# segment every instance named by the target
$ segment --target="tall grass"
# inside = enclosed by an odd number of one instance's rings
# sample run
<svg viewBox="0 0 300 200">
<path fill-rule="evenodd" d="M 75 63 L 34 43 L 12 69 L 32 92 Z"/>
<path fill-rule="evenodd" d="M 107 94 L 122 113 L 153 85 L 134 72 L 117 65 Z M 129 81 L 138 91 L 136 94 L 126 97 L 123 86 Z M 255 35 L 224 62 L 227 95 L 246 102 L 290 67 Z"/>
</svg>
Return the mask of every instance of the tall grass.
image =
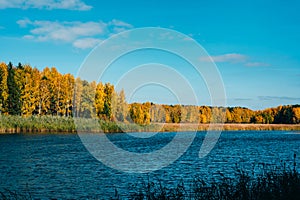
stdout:
<svg viewBox="0 0 300 200">
<path fill-rule="evenodd" d="M 75 127 L 74 122 L 72 118 L 53 116 L 33 116 L 29 117 L 13 116 L 0 116 L 0 132 L 5 133 L 9 133 L 30 132 L 73 132 L 75 131 Z"/>
<path fill-rule="evenodd" d="M 0 133 L 12 133 L 45 132 L 66 132 L 70 133 L 79 132 L 102 132 L 106 133 L 117 132 L 163 132 L 186 131 L 202 131 L 207 130 L 210 125 L 213 129 L 234 130 L 300 130 L 300 124 L 295 125 L 279 124 L 225 124 L 221 127 L 220 124 L 176 124 L 170 123 L 160 124 L 140 125 L 132 123 L 123 123 L 119 122 L 105 121 L 97 119 L 77 118 L 68 117 L 50 116 L 34 116 L 26 117 L 6 115 L 0 115 Z"/>
<path fill-rule="evenodd" d="M 105 121 L 97 119 L 85 118 L 60 117 L 58 116 L 33 116 L 29 117 L 13 116 L 10 115 L 6 116 L 0 115 L 0 133 L 20 133 L 43 132 L 66 132 L 70 133 L 81 132 L 102 132 L 106 133 L 119 132 L 144 132 L 159 131 L 159 125 L 143 125 Z"/>
</svg>

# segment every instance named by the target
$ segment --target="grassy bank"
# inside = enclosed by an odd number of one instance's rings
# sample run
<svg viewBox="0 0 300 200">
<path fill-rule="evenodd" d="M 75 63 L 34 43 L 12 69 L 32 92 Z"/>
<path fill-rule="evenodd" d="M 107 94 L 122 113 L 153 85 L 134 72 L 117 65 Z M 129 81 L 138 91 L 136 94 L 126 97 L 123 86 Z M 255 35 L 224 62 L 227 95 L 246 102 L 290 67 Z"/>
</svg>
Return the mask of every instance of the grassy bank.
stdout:
<svg viewBox="0 0 300 200">
<path fill-rule="evenodd" d="M 77 118 L 66 117 L 52 116 L 32 116 L 27 118 L 19 116 L 5 116 L 1 115 L 0 118 L 0 133 L 45 133 L 52 132 L 65 133 L 88 132 L 102 132 L 106 133 L 115 132 L 151 132 L 156 131 L 160 129 L 160 125 L 141 125 L 126 123 L 119 123 L 106 121 L 102 121 L 97 119 Z"/>
<path fill-rule="evenodd" d="M 86 132 L 103 132 L 107 133 L 112 132 L 154 132 L 158 131 L 162 132 L 181 131 L 202 131 L 210 129 L 211 130 L 295 130 L 300 131 L 300 124 L 227 124 L 198 124 L 184 123 L 180 124 L 172 123 L 159 123 L 147 125 L 141 125 L 126 123 L 121 123 L 102 121 L 95 119 L 76 118 L 74 119 L 70 117 L 46 116 L 32 116 L 27 118 L 19 116 L 2 116 L 0 118 L 0 133 L 24 133 L 47 132 L 63 132 L 67 133 Z"/>
<path fill-rule="evenodd" d="M 0 132 L 3 133 L 21 133 L 48 132 L 75 132 L 75 127 L 74 120 L 71 118 L 64 117 L 46 116 L 33 116 L 25 118 L 26 117 L 16 116 L 2 116 L 4 115 L 0 116 Z"/>
</svg>

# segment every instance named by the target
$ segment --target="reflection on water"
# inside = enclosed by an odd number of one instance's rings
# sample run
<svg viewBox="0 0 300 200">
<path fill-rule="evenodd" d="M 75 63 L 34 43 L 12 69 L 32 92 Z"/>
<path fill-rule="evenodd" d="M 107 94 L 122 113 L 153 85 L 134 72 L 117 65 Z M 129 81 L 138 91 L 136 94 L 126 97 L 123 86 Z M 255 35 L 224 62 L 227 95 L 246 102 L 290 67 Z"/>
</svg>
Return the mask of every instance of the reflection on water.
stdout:
<svg viewBox="0 0 300 200">
<path fill-rule="evenodd" d="M 115 188 L 119 191 L 121 197 L 125 197 L 132 190 L 136 189 L 134 185 L 152 179 L 160 180 L 167 186 L 172 186 L 182 180 L 188 182 L 197 176 L 207 179 L 217 176 L 220 172 L 229 176 L 233 175 L 236 164 L 247 170 L 252 170 L 254 166 L 260 163 L 279 165 L 281 160 L 291 162 L 294 153 L 298 154 L 297 163 L 299 163 L 299 153 L 300 136 L 299 132 L 275 131 L 243 131 L 233 132 L 227 131 L 222 133 L 220 140 L 210 154 L 201 160 L 198 155 L 205 132 L 198 132 L 194 142 L 185 154 L 176 162 L 161 170 L 145 174 L 129 174 L 108 168 L 99 162 L 88 153 L 77 135 L 71 134 L 6 135 L 0 135 L 0 176 L 0 192 L 4 189 L 16 190 L 21 193 L 25 191 L 30 192 L 33 198 L 106 198 L 114 195 Z M 173 139 L 175 133 L 160 133 L 148 138 L 138 138 L 124 134 L 110 134 L 108 138 L 119 147 L 129 151 L 147 153 L 161 148 Z"/>
</svg>

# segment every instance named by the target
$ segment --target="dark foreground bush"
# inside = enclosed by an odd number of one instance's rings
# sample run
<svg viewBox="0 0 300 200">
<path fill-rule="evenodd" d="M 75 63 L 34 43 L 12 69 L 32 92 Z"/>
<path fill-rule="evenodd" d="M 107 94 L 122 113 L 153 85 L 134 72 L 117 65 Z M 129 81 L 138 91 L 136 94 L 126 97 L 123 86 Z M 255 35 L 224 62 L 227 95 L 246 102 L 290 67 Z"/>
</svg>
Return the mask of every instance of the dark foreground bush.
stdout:
<svg viewBox="0 0 300 200">
<path fill-rule="evenodd" d="M 31 200 L 32 198 L 30 194 L 31 193 L 21 194 L 20 193 L 16 191 L 13 191 L 6 189 L 4 191 L 0 191 L 0 199 L 3 200 Z"/>
<path fill-rule="evenodd" d="M 189 187 L 185 187 L 184 183 L 180 182 L 176 187 L 172 188 L 164 187 L 160 181 L 149 181 L 140 189 L 132 194 L 129 199 L 143 200 L 145 199 L 149 200 L 162 199 L 186 199 L 231 200 L 273 200 L 300 199 L 300 175 L 296 168 L 296 162 L 294 161 L 293 167 L 287 167 L 286 165 L 267 169 L 264 164 L 261 171 L 256 173 L 252 172 L 247 172 L 243 170 L 237 169 L 235 176 L 231 178 L 223 176 L 220 180 L 209 182 L 202 180 L 204 179 L 197 178 L 191 183 Z"/>
</svg>

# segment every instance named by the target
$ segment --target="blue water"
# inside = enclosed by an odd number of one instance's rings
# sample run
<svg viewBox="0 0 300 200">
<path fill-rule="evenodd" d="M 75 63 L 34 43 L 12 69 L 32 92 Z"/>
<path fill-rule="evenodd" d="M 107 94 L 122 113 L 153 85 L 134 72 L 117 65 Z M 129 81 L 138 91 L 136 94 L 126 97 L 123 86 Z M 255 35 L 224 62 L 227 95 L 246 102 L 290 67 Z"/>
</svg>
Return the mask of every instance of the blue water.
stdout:
<svg viewBox="0 0 300 200">
<path fill-rule="evenodd" d="M 181 181 L 188 182 L 197 176 L 206 179 L 210 179 L 221 173 L 231 177 L 234 173 L 236 164 L 247 170 L 251 170 L 260 163 L 266 163 L 272 165 L 280 165 L 281 161 L 292 162 L 294 153 L 299 156 L 295 159 L 299 164 L 300 148 L 300 132 L 276 131 L 239 131 L 233 132 L 225 131 L 212 151 L 205 158 L 199 159 L 198 154 L 206 132 L 198 132 L 196 137 L 191 146 L 182 157 L 170 165 L 160 170 L 145 174 L 135 173 L 126 173 L 109 168 L 94 158 L 85 148 L 77 134 L 30 134 L 0 135 L 0 191 L 7 189 L 21 193 L 30 193 L 32 198 L 45 199 L 53 198 L 60 199 L 77 199 L 81 198 L 104 199 L 114 196 L 116 188 L 121 198 L 125 198 L 138 188 L 142 183 L 148 180 L 160 180 L 163 184 L 172 186 Z M 134 152 L 150 152 L 161 148 L 174 138 L 175 133 L 160 133 L 148 139 L 135 138 L 131 136 L 116 133 L 109 135 L 109 139 L 121 148 Z"/>
</svg>

